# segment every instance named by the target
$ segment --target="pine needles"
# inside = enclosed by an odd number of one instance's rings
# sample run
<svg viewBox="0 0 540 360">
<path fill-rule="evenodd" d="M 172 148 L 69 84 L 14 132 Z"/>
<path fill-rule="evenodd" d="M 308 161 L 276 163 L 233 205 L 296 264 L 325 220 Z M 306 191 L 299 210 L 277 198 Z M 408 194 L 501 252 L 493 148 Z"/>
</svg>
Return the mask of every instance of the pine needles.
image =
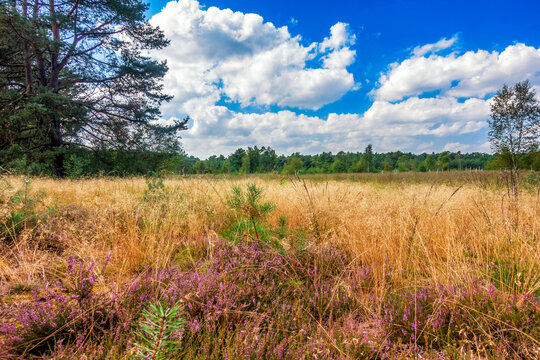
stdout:
<svg viewBox="0 0 540 360">
<path fill-rule="evenodd" d="M 185 324 L 183 314 L 184 306 L 178 302 L 171 307 L 165 307 L 161 302 L 156 304 L 151 304 L 142 312 L 142 321 L 137 325 L 135 347 L 136 351 L 135 358 L 143 359 L 164 360 L 172 358 L 174 354 L 180 351 L 181 339 Z"/>
</svg>

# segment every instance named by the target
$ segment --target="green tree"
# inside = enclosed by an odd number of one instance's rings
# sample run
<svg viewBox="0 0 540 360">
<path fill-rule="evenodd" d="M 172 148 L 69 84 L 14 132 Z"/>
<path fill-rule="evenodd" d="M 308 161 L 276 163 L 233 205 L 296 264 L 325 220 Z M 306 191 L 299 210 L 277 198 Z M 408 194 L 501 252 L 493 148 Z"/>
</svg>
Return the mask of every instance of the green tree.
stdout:
<svg viewBox="0 0 540 360">
<path fill-rule="evenodd" d="M 259 161 L 259 171 L 264 172 L 269 172 L 273 170 L 275 168 L 277 156 L 274 150 L 269 147 L 264 148 L 266 147 L 262 146 Z"/>
<path fill-rule="evenodd" d="M 360 159 L 359 161 L 354 164 L 349 168 L 349 172 L 356 173 L 363 172 L 364 170 L 364 164 L 363 159 Z"/>
<path fill-rule="evenodd" d="M 519 175 L 519 163 L 524 156 L 538 147 L 540 135 L 540 107 L 539 102 L 535 97 L 535 92 L 527 79 L 510 87 L 505 85 L 498 91 L 491 104 L 491 118 L 489 121 L 489 138 L 492 148 L 496 153 L 503 154 L 508 153 L 505 157 L 508 161 L 508 165 L 510 170 L 510 184 L 513 191 L 513 195 L 517 199 L 518 195 Z"/>
<path fill-rule="evenodd" d="M 250 158 L 248 155 L 244 155 L 242 158 L 242 163 L 239 173 L 244 174 L 248 174 L 250 173 L 251 165 Z"/>
<path fill-rule="evenodd" d="M 193 171 L 197 174 L 203 174 L 207 171 L 205 163 L 199 160 L 194 164 L 193 169 Z"/>
<path fill-rule="evenodd" d="M 234 153 L 229 156 L 230 166 L 231 172 L 238 172 L 241 170 L 242 166 L 242 162 L 243 158 L 246 154 L 245 150 L 241 148 L 238 148 Z"/>
<path fill-rule="evenodd" d="M 427 155 L 426 159 L 424 161 L 424 165 L 426 169 L 426 170 L 430 171 L 434 170 L 436 166 L 436 162 L 433 156 L 431 155 Z"/>
<path fill-rule="evenodd" d="M 229 174 L 231 172 L 230 165 L 230 159 L 229 161 L 228 159 L 224 161 L 221 167 L 220 172 L 223 174 Z"/>
<path fill-rule="evenodd" d="M 261 151 L 257 146 L 253 147 L 254 148 L 248 147 L 248 149 L 247 154 L 249 158 L 249 173 L 253 173 L 257 172 L 259 167 L 260 161 L 260 155 Z"/>
<path fill-rule="evenodd" d="M 409 158 L 405 155 L 401 155 L 398 159 L 397 161 L 398 169 L 401 172 L 405 172 L 410 170 L 409 162 Z"/>
<path fill-rule="evenodd" d="M 384 161 L 383 167 L 383 171 L 388 172 L 394 171 L 393 170 L 393 168 L 391 164 L 387 159 L 386 161 Z"/>
<path fill-rule="evenodd" d="M 372 145 L 370 144 L 369 143 L 365 149 L 363 158 L 364 162 L 364 168 L 366 172 L 370 172 L 374 170 L 373 167 L 373 154 Z"/>
<path fill-rule="evenodd" d="M 444 171 L 449 169 L 450 161 L 450 155 L 448 151 L 446 151 L 441 153 L 440 153 L 437 160 L 437 168 Z"/>
<path fill-rule="evenodd" d="M 74 147 L 139 149 L 180 151 L 177 132 L 186 128 L 187 119 L 175 121 L 169 125 L 160 125 L 154 121 L 160 117 L 159 105 L 171 97 L 162 92 L 162 79 L 167 70 L 166 62 L 159 62 L 145 55 L 146 51 L 160 49 L 169 44 L 162 32 L 148 23 L 144 17 L 148 6 L 141 0 L 109 1 L 51 0 L 44 2 L 40 0 L 3 1 L 0 5 L 0 99 L 0 151 L 4 160 L 23 154 L 42 160 L 50 159 L 53 175 L 61 177 L 65 175 L 64 162 L 66 150 Z"/>
<path fill-rule="evenodd" d="M 338 158 L 336 158 L 333 163 L 331 167 L 331 171 L 334 173 L 342 173 L 346 171 L 346 166 L 342 160 Z"/>
<path fill-rule="evenodd" d="M 458 166 L 458 170 L 462 171 L 462 166 L 461 153 L 462 152 L 458 151 L 455 157 L 455 161 L 456 161 Z"/>
<path fill-rule="evenodd" d="M 295 156 L 291 156 L 287 161 L 284 166 L 283 173 L 286 174 L 290 175 L 294 174 L 301 169 L 302 169 L 303 164 L 302 160 L 299 157 Z"/>
</svg>

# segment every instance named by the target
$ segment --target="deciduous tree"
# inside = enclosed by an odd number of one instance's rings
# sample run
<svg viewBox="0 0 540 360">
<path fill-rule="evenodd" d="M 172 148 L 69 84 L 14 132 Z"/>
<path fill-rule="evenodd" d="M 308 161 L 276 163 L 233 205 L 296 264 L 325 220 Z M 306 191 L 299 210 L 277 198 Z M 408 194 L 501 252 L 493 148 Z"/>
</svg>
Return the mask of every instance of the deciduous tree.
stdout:
<svg viewBox="0 0 540 360">
<path fill-rule="evenodd" d="M 496 153 L 505 154 L 505 159 L 507 159 L 510 171 L 510 184 L 515 200 L 518 196 L 519 176 L 519 171 L 518 171 L 520 160 L 530 152 L 534 151 L 538 147 L 540 135 L 540 105 L 535 96 L 536 95 L 528 80 L 518 83 L 513 86 L 504 85 L 497 93 L 492 102 L 491 107 L 491 118 L 489 121 L 489 137 L 492 148 Z"/>
</svg>

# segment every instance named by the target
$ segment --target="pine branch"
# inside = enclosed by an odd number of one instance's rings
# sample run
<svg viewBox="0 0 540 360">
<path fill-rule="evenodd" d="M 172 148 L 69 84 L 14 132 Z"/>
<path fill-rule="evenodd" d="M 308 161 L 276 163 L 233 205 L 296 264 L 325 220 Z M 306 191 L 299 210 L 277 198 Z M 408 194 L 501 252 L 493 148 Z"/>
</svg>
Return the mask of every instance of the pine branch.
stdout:
<svg viewBox="0 0 540 360">
<path fill-rule="evenodd" d="M 137 339 L 134 345 L 136 350 L 135 358 L 143 359 L 162 360 L 170 359 L 174 354 L 180 350 L 181 339 L 185 323 L 183 316 L 183 304 L 177 303 L 170 308 L 164 307 L 161 302 L 156 304 L 151 304 L 142 312 L 142 321 L 138 324 L 135 333 Z"/>
</svg>

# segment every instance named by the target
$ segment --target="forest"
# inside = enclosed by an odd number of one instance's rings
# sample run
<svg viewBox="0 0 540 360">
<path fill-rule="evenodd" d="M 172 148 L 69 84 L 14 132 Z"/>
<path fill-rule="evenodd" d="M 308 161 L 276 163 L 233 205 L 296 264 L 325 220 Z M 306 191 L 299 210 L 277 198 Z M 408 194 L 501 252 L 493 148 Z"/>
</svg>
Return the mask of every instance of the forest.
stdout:
<svg viewBox="0 0 540 360">
<path fill-rule="evenodd" d="M 66 156 L 65 164 L 67 177 L 74 178 L 89 176 L 137 176 L 155 174 L 260 174 L 264 173 L 287 174 L 373 173 L 446 171 L 463 170 L 504 170 L 510 167 L 505 156 L 500 154 L 448 152 L 417 154 L 399 151 L 383 153 L 374 153 L 370 144 L 363 152 L 339 152 L 334 154 L 329 152 L 313 155 L 294 153 L 288 156 L 278 154 L 269 146 L 240 148 L 228 156 L 214 155 L 202 160 L 181 152 L 162 152 L 138 150 L 90 150 L 82 148 L 73 149 Z M 23 156 L 11 161 L 4 159 L 0 166 L 14 174 L 39 175 L 51 175 L 50 162 L 38 161 L 34 158 Z M 540 152 L 532 151 L 520 160 L 520 169 L 540 171 Z M 43 160 L 47 155 L 41 155 Z"/>
</svg>

